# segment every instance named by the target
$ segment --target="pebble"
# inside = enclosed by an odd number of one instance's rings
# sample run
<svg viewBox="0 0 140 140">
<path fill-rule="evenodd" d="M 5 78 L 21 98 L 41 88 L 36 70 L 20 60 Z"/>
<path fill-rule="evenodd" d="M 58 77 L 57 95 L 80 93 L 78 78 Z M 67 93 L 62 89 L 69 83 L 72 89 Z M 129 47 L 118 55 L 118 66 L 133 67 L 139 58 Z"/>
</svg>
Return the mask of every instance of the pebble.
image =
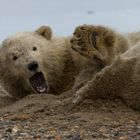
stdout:
<svg viewBox="0 0 140 140">
<path fill-rule="evenodd" d="M 38 132 L 45 133 L 46 130 L 44 128 L 40 128 L 38 131 Z"/>
<path fill-rule="evenodd" d="M 21 136 L 28 136 L 28 133 L 24 132 L 20 133 Z"/>
<path fill-rule="evenodd" d="M 19 130 L 20 129 L 16 126 L 15 125 L 12 129 L 12 133 L 17 133 Z"/>
<path fill-rule="evenodd" d="M 4 137 L 2 136 L 4 135 L 0 134 L 0 138 Z"/>
<path fill-rule="evenodd" d="M 73 136 L 69 139 L 72 140 L 82 140 L 80 137 L 80 135 L 76 135 L 74 136 Z"/>
<path fill-rule="evenodd" d="M 99 132 L 106 133 L 107 133 L 107 130 L 105 126 L 99 128 Z"/>
<path fill-rule="evenodd" d="M 128 137 L 127 136 L 123 136 L 118 139 L 120 140 L 128 140 Z"/>
<path fill-rule="evenodd" d="M 64 137 L 69 138 L 71 137 L 71 134 L 68 132 L 64 132 L 63 135 Z"/>
<path fill-rule="evenodd" d="M 10 132 L 11 133 L 12 132 L 12 128 L 8 128 L 7 127 L 6 132 Z"/>
</svg>

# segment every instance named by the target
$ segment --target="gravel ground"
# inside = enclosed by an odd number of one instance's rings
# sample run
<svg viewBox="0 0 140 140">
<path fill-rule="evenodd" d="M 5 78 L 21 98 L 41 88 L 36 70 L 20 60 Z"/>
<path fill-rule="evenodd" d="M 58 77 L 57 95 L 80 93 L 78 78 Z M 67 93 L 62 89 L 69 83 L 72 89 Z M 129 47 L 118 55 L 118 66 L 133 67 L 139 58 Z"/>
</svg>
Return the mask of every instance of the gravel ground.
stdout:
<svg viewBox="0 0 140 140">
<path fill-rule="evenodd" d="M 132 110 L 124 105 L 121 101 L 117 99 L 112 101 L 110 100 L 98 100 L 94 101 L 90 100 L 86 100 L 81 104 L 76 107 L 72 110 L 69 111 L 65 103 L 70 97 L 71 92 L 60 95 L 62 96 L 46 95 L 30 95 L 26 97 L 19 101 L 15 102 L 11 105 L 0 109 L 0 140 L 140 140 L 140 113 Z"/>
</svg>

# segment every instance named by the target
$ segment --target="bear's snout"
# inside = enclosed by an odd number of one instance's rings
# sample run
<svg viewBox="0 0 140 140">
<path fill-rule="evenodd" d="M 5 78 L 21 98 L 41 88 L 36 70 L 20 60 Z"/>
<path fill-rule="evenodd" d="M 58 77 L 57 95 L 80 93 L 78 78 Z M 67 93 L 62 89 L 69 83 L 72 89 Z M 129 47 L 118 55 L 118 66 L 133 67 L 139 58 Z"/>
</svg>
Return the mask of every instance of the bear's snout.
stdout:
<svg viewBox="0 0 140 140">
<path fill-rule="evenodd" d="M 38 67 L 38 63 L 35 61 L 32 62 L 27 65 L 28 70 L 33 71 L 37 69 Z"/>
</svg>

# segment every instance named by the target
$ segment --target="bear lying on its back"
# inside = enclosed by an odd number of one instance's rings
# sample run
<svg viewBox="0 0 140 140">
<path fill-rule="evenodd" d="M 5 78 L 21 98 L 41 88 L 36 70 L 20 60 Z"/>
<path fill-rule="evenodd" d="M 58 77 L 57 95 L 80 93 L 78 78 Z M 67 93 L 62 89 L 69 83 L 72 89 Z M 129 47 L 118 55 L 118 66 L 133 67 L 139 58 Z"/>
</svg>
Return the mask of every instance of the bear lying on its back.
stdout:
<svg viewBox="0 0 140 140">
<path fill-rule="evenodd" d="M 140 54 L 140 44 L 138 36 L 140 37 L 140 33 L 136 33 L 128 34 L 126 39 L 123 35 L 120 35 L 107 28 L 99 26 L 91 26 L 86 25 L 76 28 L 73 39 L 71 40 L 73 49 L 80 54 L 86 56 L 84 57 L 90 58 L 91 61 L 96 61 L 99 63 L 103 63 L 105 67 L 101 70 L 90 77 L 92 77 L 83 87 L 76 91 L 76 93 L 73 98 L 72 101 L 73 105 L 75 105 L 79 103 L 85 99 L 86 98 L 90 98 L 92 97 L 93 99 L 100 98 L 121 98 L 126 104 L 134 109 L 139 110 L 140 110 Z M 131 47 L 129 46 L 127 40 L 129 41 L 130 45 L 132 45 Z M 95 33 L 96 30 L 96 35 Z"/>
<path fill-rule="evenodd" d="M 18 33 L 15 35 L 10 37 L 3 41 L 2 46 L 0 49 L 0 66 L 1 64 L 0 73 L 0 81 L 2 86 L 5 90 L 7 92 L 14 97 L 18 99 L 23 97 L 31 93 L 45 93 L 50 92 L 56 94 L 61 93 L 63 89 L 69 89 L 72 85 L 75 75 L 79 73 L 82 69 L 88 66 L 90 62 L 86 58 L 79 56 L 75 55 L 75 53 L 69 46 L 69 38 L 52 38 L 52 32 L 50 28 L 46 26 L 42 26 L 34 32 L 26 32 Z"/>
</svg>

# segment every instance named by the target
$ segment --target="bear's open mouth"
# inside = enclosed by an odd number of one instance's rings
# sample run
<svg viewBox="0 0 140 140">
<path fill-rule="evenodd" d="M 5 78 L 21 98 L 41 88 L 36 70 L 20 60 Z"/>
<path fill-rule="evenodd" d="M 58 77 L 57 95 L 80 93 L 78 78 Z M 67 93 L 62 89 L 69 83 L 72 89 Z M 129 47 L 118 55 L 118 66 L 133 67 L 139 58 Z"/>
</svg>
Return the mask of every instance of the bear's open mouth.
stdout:
<svg viewBox="0 0 140 140">
<path fill-rule="evenodd" d="M 34 90 L 38 93 L 42 93 L 47 91 L 47 86 L 46 81 L 42 72 L 38 72 L 36 73 L 29 79 L 32 86 Z"/>
</svg>

